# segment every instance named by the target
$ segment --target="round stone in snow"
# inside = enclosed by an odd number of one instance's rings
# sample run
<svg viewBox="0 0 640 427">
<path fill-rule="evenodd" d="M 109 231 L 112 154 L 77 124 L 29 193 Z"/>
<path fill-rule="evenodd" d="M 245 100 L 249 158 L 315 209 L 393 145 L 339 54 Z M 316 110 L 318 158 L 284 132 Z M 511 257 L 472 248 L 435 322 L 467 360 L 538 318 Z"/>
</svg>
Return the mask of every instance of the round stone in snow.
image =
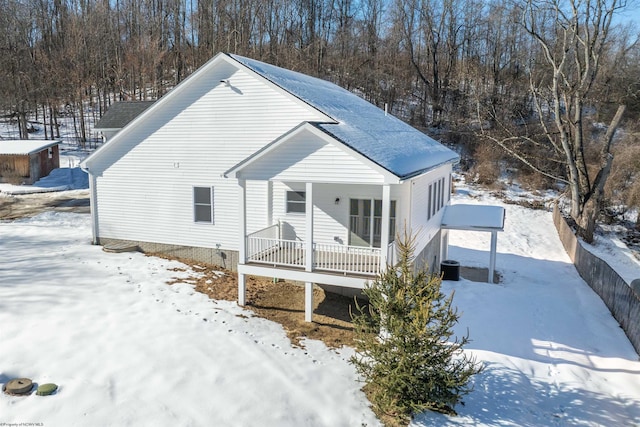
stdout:
<svg viewBox="0 0 640 427">
<path fill-rule="evenodd" d="M 57 391 L 58 387 L 56 384 L 50 383 L 39 385 L 35 395 L 42 396 L 47 396 L 53 394 Z"/>
<path fill-rule="evenodd" d="M 31 379 L 25 378 L 19 378 L 17 379 L 13 379 L 7 382 L 4 388 L 4 393 L 12 395 L 25 395 L 30 393 L 33 387 L 33 383 Z"/>
</svg>

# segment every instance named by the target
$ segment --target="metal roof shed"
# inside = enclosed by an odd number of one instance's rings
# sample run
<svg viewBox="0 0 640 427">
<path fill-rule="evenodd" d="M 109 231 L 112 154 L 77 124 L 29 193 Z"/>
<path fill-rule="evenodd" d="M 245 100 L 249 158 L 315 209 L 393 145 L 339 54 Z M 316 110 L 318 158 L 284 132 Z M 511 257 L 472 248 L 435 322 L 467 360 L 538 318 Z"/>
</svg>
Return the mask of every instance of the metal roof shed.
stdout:
<svg viewBox="0 0 640 427">
<path fill-rule="evenodd" d="M 491 232 L 490 262 L 488 279 L 489 283 L 493 283 L 495 269 L 497 246 L 497 231 L 504 231 L 505 215 L 505 209 L 499 206 L 481 205 L 458 204 L 446 206 L 443 216 L 441 226 L 442 230 L 456 230 L 479 231 Z M 443 234 L 443 259 L 448 258 L 448 231 Z"/>
</svg>

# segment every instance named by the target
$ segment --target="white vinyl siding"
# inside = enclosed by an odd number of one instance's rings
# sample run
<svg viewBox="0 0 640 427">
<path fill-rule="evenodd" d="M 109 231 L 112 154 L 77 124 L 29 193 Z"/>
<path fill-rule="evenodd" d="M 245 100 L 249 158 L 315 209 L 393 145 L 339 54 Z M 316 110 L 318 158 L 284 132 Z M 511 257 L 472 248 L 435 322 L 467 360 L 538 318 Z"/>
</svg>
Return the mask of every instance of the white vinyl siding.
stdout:
<svg viewBox="0 0 640 427">
<path fill-rule="evenodd" d="M 416 253 L 419 253 L 429 242 L 435 235 L 439 229 L 443 210 L 448 200 L 445 196 L 448 187 L 447 182 L 449 178 L 451 169 L 451 165 L 446 165 L 442 167 L 416 178 L 411 181 L 411 204 L 410 211 L 411 213 L 409 223 L 416 234 Z"/>
<path fill-rule="evenodd" d="M 314 242 L 347 245 L 349 241 L 349 233 L 350 199 L 382 199 L 382 187 L 375 185 L 353 185 L 313 184 L 314 220 Z M 274 182 L 273 189 L 274 202 L 273 207 L 273 213 L 274 223 L 281 222 L 282 238 L 292 240 L 306 240 L 305 215 L 289 213 L 286 212 L 286 192 L 291 191 L 299 191 L 304 187 L 304 183 L 290 183 Z M 396 200 L 396 224 L 401 224 L 405 219 L 400 211 L 403 205 L 400 201 L 404 193 L 401 185 L 391 185 L 391 199 Z"/>
<path fill-rule="evenodd" d="M 238 249 L 239 186 L 236 179 L 222 177 L 225 171 L 303 121 L 319 119 L 318 113 L 279 93 L 242 70 L 230 75 L 213 75 L 191 81 L 189 87 L 156 111 L 139 126 L 128 131 L 126 140 L 114 140 L 118 145 L 100 157 L 91 166 L 96 176 L 97 205 L 100 237 L 206 247 L 220 246 L 226 249 Z M 248 181 L 247 186 L 247 229 L 254 230 L 267 226 L 267 191 L 265 182 Z M 206 229 L 194 221 L 192 184 L 203 182 L 215 188 L 215 223 Z M 221 77 L 230 78 L 238 92 L 218 83 Z"/>
<path fill-rule="evenodd" d="M 280 181 L 296 181 L 303 178 L 306 182 L 317 182 L 324 183 L 328 182 L 343 183 L 384 183 L 384 176 L 362 161 L 349 154 L 343 149 L 318 137 L 310 132 L 302 131 L 283 143 L 271 152 L 266 154 L 257 161 L 243 169 L 242 176 L 258 179 Z"/>
</svg>

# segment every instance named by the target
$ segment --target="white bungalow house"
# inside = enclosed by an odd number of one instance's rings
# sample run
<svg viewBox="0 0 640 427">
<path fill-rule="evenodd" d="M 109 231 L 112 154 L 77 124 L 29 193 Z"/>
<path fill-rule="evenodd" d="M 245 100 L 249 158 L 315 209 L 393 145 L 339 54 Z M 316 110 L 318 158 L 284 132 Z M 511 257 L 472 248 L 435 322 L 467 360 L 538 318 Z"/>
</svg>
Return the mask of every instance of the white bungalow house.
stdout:
<svg viewBox="0 0 640 427">
<path fill-rule="evenodd" d="M 353 94 L 329 82 L 236 55 L 219 54 L 142 113 L 81 164 L 89 174 L 94 244 L 122 242 L 138 245 L 144 251 L 163 252 L 223 266 L 239 272 L 239 304 L 244 305 L 245 275 L 256 275 L 301 281 L 307 283 L 307 320 L 311 320 L 312 283 L 343 288 L 361 288 L 392 260 L 394 235 L 405 228 L 417 236 L 417 259 L 437 270 L 442 252 L 441 227 L 443 208 L 449 203 L 452 165 L 458 161 L 457 153 Z"/>
</svg>

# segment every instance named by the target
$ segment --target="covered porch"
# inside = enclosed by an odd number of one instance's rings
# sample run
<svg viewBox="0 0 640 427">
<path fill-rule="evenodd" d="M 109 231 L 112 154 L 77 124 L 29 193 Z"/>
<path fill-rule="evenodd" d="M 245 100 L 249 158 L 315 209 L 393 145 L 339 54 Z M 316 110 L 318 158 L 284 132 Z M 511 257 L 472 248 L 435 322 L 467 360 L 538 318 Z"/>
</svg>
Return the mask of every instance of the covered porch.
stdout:
<svg viewBox="0 0 640 427">
<path fill-rule="evenodd" d="M 310 123 L 303 123 L 232 168 L 224 174 L 236 178 L 238 183 L 239 219 L 238 304 L 245 305 L 246 275 L 256 275 L 305 282 L 305 321 L 312 321 L 313 283 L 350 288 L 361 289 L 387 266 L 392 249 L 395 222 L 395 203 L 391 196 L 403 184 L 400 178 L 358 152 L 351 149 Z M 263 186 L 261 190 L 255 191 L 256 183 Z M 262 203 L 255 201 L 262 198 Z"/>
<path fill-rule="evenodd" d="M 246 264 L 259 264 L 276 268 L 306 269 L 308 260 L 311 262 L 311 271 L 331 273 L 343 275 L 374 276 L 380 272 L 386 263 L 382 248 L 373 246 L 313 242 L 310 249 L 306 241 L 283 238 L 283 229 L 286 225 L 281 220 L 277 223 L 247 235 L 246 240 Z M 393 243 L 388 243 L 386 250 L 387 261 L 392 253 Z M 381 219 L 375 227 L 381 227 Z M 381 232 L 373 235 L 381 236 Z"/>
<path fill-rule="evenodd" d="M 312 321 L 313 293 L 313 283 L 361 289 L 384 269 L 394 253 L 392 239 L 395 220 L 391 214 L 391 185 L 375 186 L 380 195 L 366 203 L 372 207 L 378 201 L 379 211 L 368 210 L 369 217 L 353 215 L 354 201 L 362 200 L 351 198 L 339 185 L 331 186 L 346 200 L 343 206 L 331 208 L 341 213 L 327 214 L 326 198 L 316 197 L 316 189 L 322 187 L 320 183 L 304 182 L 304 209 L 300 207 L 298 230 L 300 235 L 291 232 L 292 225 L 283 219 L 272 220 L 272 224 L 256 231 L 248 232 L 247 223 L 247 181 L 239 179 L 241 233 L 238 270 L 239 279 L 238 300 L 240 305 L 245 305 L 246 275 L 255 275 L 304 282 L 306 290 L 305 309 L 305 321 Z M 323 215 L 323 225 L 332 220 L 334 227 L 343 229 L 343 233 L 330 241 L 316 219 L 319 212 Z M 366 187 L 371 192 L 371 186 Z"/>
</svg>

